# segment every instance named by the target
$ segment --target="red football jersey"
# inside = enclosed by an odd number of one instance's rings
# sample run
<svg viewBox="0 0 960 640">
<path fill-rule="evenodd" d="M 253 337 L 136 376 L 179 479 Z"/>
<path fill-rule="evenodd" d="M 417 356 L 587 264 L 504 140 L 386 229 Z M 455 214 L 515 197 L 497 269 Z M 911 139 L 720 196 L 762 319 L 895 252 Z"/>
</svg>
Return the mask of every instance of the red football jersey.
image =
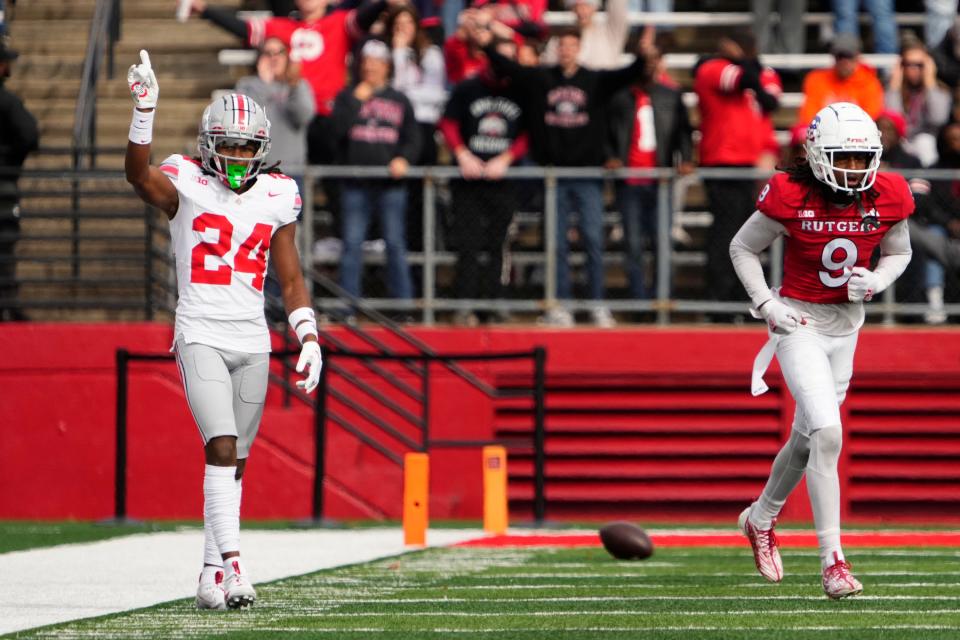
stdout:
<svg viewBox="0 0 960 640">
<path fill-rule="evenodd" d="M 314 93 L 316 112 L 321 115 L 330 115 L 334 99 L 345 86 L 347 77 L 347 57 L 354 42 L 360 35 L 355 22 L 355 11 L 336 11 L 312 23 L 286 18 L 255 19 L 248 22 L 248 40 L 251 46 L 260 47 L 266 39 L 273 37 L 281 39 L 289 48 L 291 61 L 301 63 L 301 76 L 310 83 Z"/>
<path fill-rule="evenodd" d="M 880 227 L 874 231 L 861 224 L 861 215 L 855 202 L 843 209 L 827 203 L 817 193 L 810 193 L 806 186 L 791 181 L 785 173 L 774 175 L 760 193 L 757 204 L 759 211 L 782 224 L 786 229 L 783 284 L 779 295 L 814 303 L 835 304 L 848 302 L 844 268 L 858 266 L 869 268 L 872 254 L 889 228 L 914 213 L 914 201 L 907 183 L 901 175 L 890 173 L 879 173 L 871 191 L 876 197 L 865 194 L 863 204 L 868 214 L 874 209 L 879 216 Z"/>
</svg>

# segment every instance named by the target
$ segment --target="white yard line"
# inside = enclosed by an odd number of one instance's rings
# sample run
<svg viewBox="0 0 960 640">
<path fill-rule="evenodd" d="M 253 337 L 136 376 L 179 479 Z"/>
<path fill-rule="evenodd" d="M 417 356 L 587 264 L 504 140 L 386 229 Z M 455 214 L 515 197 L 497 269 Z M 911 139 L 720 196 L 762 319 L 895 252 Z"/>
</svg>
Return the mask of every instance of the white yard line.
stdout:
<svg viewBox="0 0 960 640">
<path fill-rule="evenodd" d="M 61 622 L 129 610 L 194 595 L 202 557 L 203 530 L 134 535 L 89 543 L 73 544 L 0 554 L 0 634 Z M 400 529 L 381 529 L 276 531 L 245 530 L 242 535 L 242 553 L 249 572 L 255 582 L 264 582 L 324 569 L 396 555 L 411 549 L 404 546 Z M 483 536 L 481 531 L 434 529 L 427 534 L 429 546 L 443 546 Z"/>
</svg>

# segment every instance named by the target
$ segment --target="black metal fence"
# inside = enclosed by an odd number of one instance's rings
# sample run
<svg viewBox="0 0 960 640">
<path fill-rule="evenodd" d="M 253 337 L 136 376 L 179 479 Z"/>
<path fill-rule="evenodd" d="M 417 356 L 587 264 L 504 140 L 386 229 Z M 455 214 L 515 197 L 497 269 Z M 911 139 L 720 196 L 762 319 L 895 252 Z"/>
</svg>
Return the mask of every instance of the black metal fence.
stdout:
<svg viewBox="0 0 960 640">
<path fill-rule="evenodd" d="M 322 346 L 324 365 L 317 394 L 313 400 L 297 392 L 296 397 L 313 403 L 315 456 L 312 514 L 315 523 L 324 519 L 323 483 L 326 473 L 325 465 L 328 422 L 336 424 L 394 464 L 402 465 L 402 453 L 397 451 L 396 442 L 405 451 L 429 451 L 436 448 L 476 448 L 491 444 L 533 448 L 535 469 L 534 492 L 534 518 L 537 523 L 544 522 L 547 505 L 545 491 L 545 380 L 546 350 L 540 346 L 529 351 L 450 354 L 422 353 L 401 355 L 397 354 L 333 350 Z M 534 426 L 532 443 L 497 440 L 440 439 L 430 438 L 430 365 L 439 363 L 508 361 L 529 360 L 532 365 L 532 382 L 528 388 L 511 386 L 509 390 L 493 388 L 490 399 L 529 397 L 532 402 L 531 410 Z M 138 353 L 119 348 L 116 352 L 115 475 L 114 517 L 118 522 L 127 519 L 127 490 L 128 476 L 127 453 L 127 421 L 129 366 L 131 362 L 169 362 L 175 358 L 171 354 Z M 422 405 L 419 417 L 401 410 L 383 393 L 353 376 L 337 363 L 344 359 L 362 361 L 369 365 L 378 361 L 394 361 L 406 366 L 416 363 L 421 385 L 420 391 L 408 390 Z M 415 428 L 419 438 L 409 438 L 375 412 L 351 399 L 349 389 L 359 390 L 377 400 L 380 407 L 401 415 Z M 329 408 L 331 398 L 361 413 L 367 425 L 354 423 Z M 394 388 L 404 388 L 401 380 L 381 370 L 380 380 Z M 274 358 L 286 359 L 298 355 L 297 350 L 271 353 Z M 343 384 L 343 389 L 331 380 L 331 373 Z M 273 384 L 284 384 L 284 380 L 272 377 Z"/>
</svg>

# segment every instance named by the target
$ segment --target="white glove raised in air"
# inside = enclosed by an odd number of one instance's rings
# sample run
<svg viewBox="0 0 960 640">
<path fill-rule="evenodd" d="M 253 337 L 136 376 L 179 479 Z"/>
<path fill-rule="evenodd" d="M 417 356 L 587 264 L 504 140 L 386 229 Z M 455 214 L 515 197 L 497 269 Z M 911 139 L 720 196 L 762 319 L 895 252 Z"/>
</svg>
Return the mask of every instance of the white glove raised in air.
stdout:
<svg viewBox="0 0 960 640">
<path fill-rule="evenodd" d="M 131 65 L 127 74 L 128 83 L 135 106 L 141 109 L 149 109 L 156 108 L 159 95 L 159 86 L 150 62 L 149 53 L 145 50 L 140 50 L 141 64 L 137 65 Z"/>
<path fill-rule="evenodd" d="M 307 370 L 306 376 L 304 380 L 296 382 L 296 386 L 302 389 L 307 393 L 311 393 L 318 385 L 322 366 L 322 359 L 320 346 L 317 341 L 310 340 L 303 344 L 298 362 L 296 366 L 296 372 L 302 373 Z"/>
<path fill-rule="evenodd" d="M 786 335 L 791 333 L 797 329 L 800 324 L 806 324 L 799 311 L 776 299 L 772 298 L 760 306 L 758 310 L 760 314 L 766 321 L 771 332 L 780 335 Z"/>
<path fill-rule="evenodd" d="M 851 269 L 848 267 L 844 269 L 844 274 L 848 276 L 847 286 L 848 300 L 851 302 L 869 302 L 875 294 L 881 292 L 881 286 L 879 277 L 872 271 L 863 267 L 854 267 Z"/>
</svg>

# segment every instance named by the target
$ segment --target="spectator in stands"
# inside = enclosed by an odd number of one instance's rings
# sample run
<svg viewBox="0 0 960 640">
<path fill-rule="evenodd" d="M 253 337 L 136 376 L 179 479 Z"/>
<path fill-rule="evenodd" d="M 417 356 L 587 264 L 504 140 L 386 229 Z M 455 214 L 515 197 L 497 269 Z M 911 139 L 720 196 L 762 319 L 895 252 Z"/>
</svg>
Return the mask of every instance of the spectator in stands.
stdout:
<svg viewBox="0 0 960 640">
<path fill-rule="evenodd" d="M 763 114 L 772 112 L 779 106 L 780 84 L 777 74 L 771 69 L 762 67 L 757 56 L 755 38 L 748 30 L 738 30 L 720 39 L 717 56 L 701 58 L 694 71 L 694 91 L 698 94 L 701 119 L 700 164 L 704 167 L 727 167 L 754 168 L 769 156 L 771 130 Z M 744 295 L 734 274 L 726 266 L 730 241 L 755 208 L 756 181 L 752 178 L 742 179 L 705 179 L 704 184 L 713 221 L 707 240 L 707 295 L 716 300 L 740 300 Z"/>
<path fill-rule="evenodd" d="M 469 299 L 496 299 L 502 296 L 501 277 L 505 237 L 516 207 L 516 182 L 501 181 L 508 168 L 525 155 L 527 148 L 527 133 L 522 129 L 523 115 L 518 90 L 509 80 L 496 77 L 488 68 L 475 77 L 465 80 L 454 87 L 439 128 L 460 169 L 462 179 L 451 182 L 455 240 L 459 251 L 454 289 L 458 297 Z M 516 60 L 517 46 L 512 40 L 498 39 L 492 45 L 499 54 L 511 60 Z M 478 320 L 474 312 L 464 309 L 455 316 L 459 324 L 475 325 Z M 481 253 L 486 253 L 487 259 L 483 261 Z"/>
<path fill-rule="evenodd" d="M 806 12 L 807 0 L 751 0 L 751 7 L 754 19 L 754 30 L 757 40 L 758 52 L 766 54 L 773 53 L 804 54 L 806 33 L 803 17 Z M 775 27 L 771 22 L 771 10 L 775 4 L 779 19 Z"/>
<path fill-rule="evenodd" d="M 236 91 L 249 96 L 264 107 L 270 118 L 272 143 L 267 163 L 280 162 L 285 174 L 295 179 L 302 192 L 304 170 L 306 162 L 306 128 L 313 116 L 314 110 L 313 95 L 309 83 L 300 77 L 300 65 L 290 62 L 288 49 L 280 38 L 267 38 L 259 52 L 256 69 L 258 75 L 244 77 L 237 82 Z"/>
<path fill-rule="evenodd" d="M 468 9 L 460 13 L 457 30 L 444 41 L 444 56 L 448 83 L 456 84 L 479 73 L 487 64 L 486 58 L 478 45 L 469 39 L 466 25 L 467 21 L 476 20 L 486 23 L 490 22 L 491 18 L 488 12 L 480 12 L 475 9 Z"/>
<path fill-rule="evenodd" d="M 362 49 L 360 78 L 355 87 L 342 90 L 336 97 L 332 117 L 333 144 L 339 151 L 339 163 L 347 165 L 387 166 L 393 180 L 344 180 L 341 193 L 343 254 L 340 267 L 341 285 L 350 293 L 359 296 L 361 292 L 362 266 L 362 249 L 373 210 L 378 212 L 387 252 L 387 288 L 393 299 L 412 299 L 413 291 L 406 255 L 405 224 L 406 202 L 406 188 L 401 180 L 419 151 L 419 133 L 412 106 L 406 96 L 390 86 L 391 53 L 389 47 L 381 40 L 369 40 Z"/>
<path fill-rule="evenodd" d="M 445 85 L 445 70 L 443 54 L 439 47 L 431 43 L 419 25 L 419 18 L 411 5 L 396 5 L 389 9 L 385 22 L 385 33 L 390 39 L 393 62 L 392 86 L 407 96 L 414 108 L 417 122 L 420 126 L 423 139 L 432 138 L 433 131 L 443 109 L 447 96 Z M 424 153 L 428 153 L 423 164 L 434 164 L 436 159 L 435 146 L 426 143 Z"/>
<path fill-rule="evenodd" d="M 558 45 L 558 65 L 538 68 L 525 67 L 497 53 L 490 43 L 493 36 L 491 30 L 499 25 L 468 21 L 467 26 L 472 40 L 482 45 L 495 73 L 500 77 L 509 77 L 523 92 L 521 99 L 530 131 L 534 159 L 538 164 L 566 167 L 600 167 L 604 161 L 604 131 L 603 112 L 612 95 L 642 76 L 647 64 L 640 53 L 631 65 L 614 70 L 592 70 L 581 67 L 578 62 L 580 45 L 579 32 L 575 29 L 568 29 L 561 33 Z M 572 298 L 567 231 L 571 213 L 579 211 L 579 229 L 587 256 L 589 299 L 593 301 L 591 311 L 594 323 L 601 327 L 615 326 L 612 314 L 602 302 L 604 295 L 603 245 L 604 241 L 602 180 L 590 178 L 562 178 L 557 182 L 557 243 L 556 254 L 557 274 L 556 297 L 562 301 Z M 562 306 L 549 309 L 545 321 L 558 326 L 572 326 L 572 313 Z"/>
<path fill-rule="evenodd" d="M 904 44 L 899 65 L 894 66 L 885 96 L 885 105 L 887 109 L 901 113 L 905 116 L 907 126 L 904 147 L 919 159 L 924 166 L 929 166 L 936 162 L 937 156 L 936 134 L 950 117 L 951 97 L 949 91 L 937 85 L 936 64 L 919 40 Z"/>
<path fill-rule="evenodd" d="M 391 83 L 393 88 L 405 94 L 413 106 L 417 125 L 420 130 L 420 151 L 413 164 L 421 166 L 431 166 L 437 164 L 437 148 L 434 136 L 436 125 L 447 97 L 445 85 L 445 66 L 442 50 L 430 41 L 425 31 L 420 27 L 420 21 L 415 9 L 409 4 L 392 6 L 387 13 L 383 30 L 392 48 L 393 74 Z M 416 180 L 408 185 L 407 237 L 409 248 L 422 249 L 422 181 Z"/>
<path fill-rule="evenodd" d="M 21 321 L 28 319 L 16 305 L 17 294 L 15 248 L 20 230 L 18 176 L 27 155 L 38 147 L 39 134 L 36 120 L 18 97 L 5 87 L 6 80 L 11 76 L 13 65 L 19 54 L 0 40 L 0 321 L 7 320 Z"/>
<path fill-rule="evenodd" d="M 874 53 L 898 53 L 897 31 L 893 0 L 865 0 L 864 4 L 872 19 L 874 47 Z M 861 0 L 832 0 L 834 19 L 834 30 L 838 36 L 847 35 L 859 38 L 859 16 L 858 11 Z"/>
<path fill-rule="evenodd" d="M 808 124 L 819 110 L 834 102 L 851 102 L 861 107 L 874 119 L 883 108 L 884 93 L 883 88 L 873 68 L 859 61 L 860 47 L 859 38 L 850 34 L 838 34 L 832 43 L 831 51 L 836 62 L 832 68 L 811 70 L 804 79 L 803 87 L 804 99 L 798 115 L 798 123 Z"/>
<path fill-rule="evenodd" d="M 687 175 L 695 169 L 692 160 L 692 129 L 680 90 L 660 83 L 654 77 L 660 57 L 659 51 L 653 47 L 645 49 L 647 67 L 642 77 L 627 90 L 618 93 L 608 108 L 608 119 L 610 130 L 611 157 L 606 164 L 609 169 L 628 168 L 676 167 L 679 175 Z M 627 256 L 627 271 L 632 297 L 640 299 L 649 298 L 651 293 L 645 282 L 644 253 L 648 245 L 652 248 L 656 248 L 657 212 L 657 182 L 651 179 L 631 178 L 618 183 L 617 202 L 624 228 Z"/>
<path fill-rule="evenodd" d="M 8 18 L 6 14 L 6 9 L 4 4 L 4 0 L 0 0 L 0 37 L 5 37 L 8 32 L 8 26 L 7 22 Z"/>
<path fill-rule="evenodd" d="M 567 0 L 567 5 L 574 13 L 581 36 L 580 54 L 577 62 L 584 67 L 594 69 L 611 69 L 623 66 L 621 61 L 630 28 L 627 10 L 627 0 L 607 0 L 605 15 L 596 15 L 600 0 Z M 558 62 L 557 51 L 558 37 L 555 36 L 548 41 L 543 57 L 544 63 L 552 65 Z"/>
<path fill-rule="evenodd" d="M 238 18 L 234 9 L 211 6 L 204 0 L 193 0 L 192 11 L 224 29 L 244 39 L 250 46 L 261 47 L 268 37 L 279 37 L 290 50 L 290 61 L 301 64 L 301 74 L 312 86 L 315 102 L 315 116 L 308 128 L 308 156 L 310 164 L 330 164 L 335 156 L 335 149 L 331 147 L 330 118 L 334 97 L 345 85 L 347 77 L 347 59 L 352 43 L 368 30 L 388 4 L 401 3 L 405 0 L 367 0 L 357 9 L 327 13 L 329 0 L 295 0 L 300 18 L 277 17 L 244 21 Z"/>
<path fill-rule="evenodd" d="M 919 159 L 904 148 L 902 141 L 906 135 L 907 127 L 906 120 L 900 112 L 884 109 L 877 118 L 876 122 L 881 134 L 883 149 L 881 160 L 881 169 L 918 169 L 922 167 Z"/>
<path fill-rule="evenodd" d="M 936 64 L 938 78 L 952 89 L 956 89 L 960 84 L 960 18 L 958 16 L 938 45 L 931 50 L 931 55 Z"/>
<path fill-rule="evenodd" d="M 924 226 L 927 232 L 941 236 L 956 239 L 960 238 L 960 181 L 949 179 L 929 180 L 929 193 L 924 195 L 921 189 L 917 201 L 917 209 L 911 223 Z M 944 273 L 942 264 L 922 253 L 925 273 L 925 290 L 929 309 L 925 313 L 925 321 L 931 324 L 942 324 L 948 319 L 943 309 Z M 939 158 L 933 169 L 960 170 L 960 123 L 951 123 L 942 128 L 937 139 Z"/>
</svg>

